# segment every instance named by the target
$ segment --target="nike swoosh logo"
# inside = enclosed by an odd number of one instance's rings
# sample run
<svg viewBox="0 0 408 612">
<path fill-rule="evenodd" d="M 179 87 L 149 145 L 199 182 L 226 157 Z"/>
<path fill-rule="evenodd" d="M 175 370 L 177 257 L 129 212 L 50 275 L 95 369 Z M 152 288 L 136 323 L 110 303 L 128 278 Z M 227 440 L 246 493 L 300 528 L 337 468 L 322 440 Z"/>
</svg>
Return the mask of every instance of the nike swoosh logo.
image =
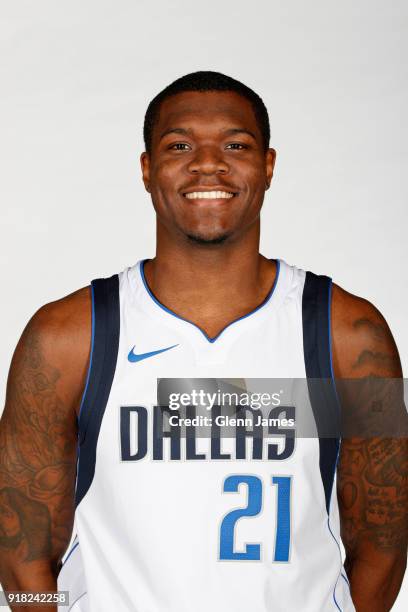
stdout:
<svg viewBox="0 0 408 612">
<path fill-rule="evenodd" d="M 164 352 L 169 350 L 179 345 L 177 344 L 161 349 L 149 352 L 139 354 L 135 354 L 134 351 L 135 346 L 132 348 L 128 355 L 128 360 L 132 363 L 141 361 L 148 358 Z"/>
</svg>

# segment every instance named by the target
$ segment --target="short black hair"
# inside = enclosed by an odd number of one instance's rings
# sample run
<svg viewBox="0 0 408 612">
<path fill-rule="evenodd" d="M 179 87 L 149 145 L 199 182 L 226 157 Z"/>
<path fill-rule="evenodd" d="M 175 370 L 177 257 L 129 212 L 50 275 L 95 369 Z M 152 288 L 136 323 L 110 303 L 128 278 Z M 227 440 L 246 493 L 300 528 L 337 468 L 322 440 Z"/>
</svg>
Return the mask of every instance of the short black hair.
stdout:
<svg viewBox="0 0 408 612">
<path fill-rule="evenodd" d="M 152 137 L 154 127 L 158 121 L 161 104 L 166 99 L 181 92 L 194 91 L 202 92 L 211 91 L 233 91 L 245 97 L 252 105 L 257 122 L 262 135 L 264 150 L 268 150 L 270 138 L 270 128 L 268 112 L 264 103 L 260 96 L 247 86 L 241 82 L 231 77 L 216 71 L 197 71 L 185 75 L 175 80 L 167 86 L 153 98 L 149 104 L 145 115 L 143 133 L 146 151 L 150 154 L 152 146 Z"/>
</svg>

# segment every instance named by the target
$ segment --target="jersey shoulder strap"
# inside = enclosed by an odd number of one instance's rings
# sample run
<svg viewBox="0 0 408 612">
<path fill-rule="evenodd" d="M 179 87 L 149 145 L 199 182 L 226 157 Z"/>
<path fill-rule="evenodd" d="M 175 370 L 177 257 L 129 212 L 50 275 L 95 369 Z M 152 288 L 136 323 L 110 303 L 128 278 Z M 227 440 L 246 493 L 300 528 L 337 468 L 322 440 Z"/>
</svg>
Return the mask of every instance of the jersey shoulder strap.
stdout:
<svg viewBox="0 0 408 612">
<path fill-rule="evenodd" d="M 332 281 L 330 277 L 320 275 L 320 276 L 308 271 L 306 274 L 302 302 L 304 353 L 307 378 L 332 378 L 332 371 L 330 318 L 331 300 L 331 293 Z"/>
<path fill-rule="evenodd" d="M 115 274 L 109 278 L 94 279 L 91 283 L 92 305 L 92 335 L 90 359 L 85 387 L 81 403 L 78 420 L 78 447 L 76 497 L 75 501 L 77 506 L 85 495 L 93 479 L 95 468 L 96 447 L 103 415 L 106 407 L 115 372 L 119 345 L 120 322 L 119 285 L 119 276 Z"/>
<path fill-rule="evenodd" d="M 337 396 L 333 371 L 332 354 L 331 321 L 331 305 L 332 279 L 326 276 L 318 275 L 308 271 L 305 278 L 302 301 L 303 346 L 308 391 L 319 439 L 319 446 L 320 454 L 319 461 L 321 476 L 325 493 L 326 509 L 329 514 L 331 496 L 340 447 L 340 408 Z"/>
</svg>

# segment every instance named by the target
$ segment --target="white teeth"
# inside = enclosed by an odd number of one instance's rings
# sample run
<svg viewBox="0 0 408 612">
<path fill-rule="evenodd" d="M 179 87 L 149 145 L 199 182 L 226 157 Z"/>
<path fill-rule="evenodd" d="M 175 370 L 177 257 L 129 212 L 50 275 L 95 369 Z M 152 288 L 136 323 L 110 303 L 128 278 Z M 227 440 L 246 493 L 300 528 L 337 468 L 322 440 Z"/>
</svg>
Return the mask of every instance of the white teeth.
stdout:
<svg viewBox="0 0 408 612">
<path fill-rule="evenodd" d="M 184 194 L 189 199 L 216 199 L 223 198 L 225 199 L 232 198 L 234 194 L 230 192 L 220 191 L 208 191 L 206 192 L 195 192 Z"/>
</svg>

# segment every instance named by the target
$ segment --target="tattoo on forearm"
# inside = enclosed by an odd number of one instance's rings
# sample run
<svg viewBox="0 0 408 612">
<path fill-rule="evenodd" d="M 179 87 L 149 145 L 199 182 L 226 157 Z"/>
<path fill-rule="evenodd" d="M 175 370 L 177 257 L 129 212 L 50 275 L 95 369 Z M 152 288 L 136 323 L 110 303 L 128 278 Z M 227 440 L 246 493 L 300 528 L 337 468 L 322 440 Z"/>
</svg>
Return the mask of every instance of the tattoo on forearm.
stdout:
<svg viewBox="0 0 408 612">
<path fill-rule="evenodd" d="M 60 373 L 46 362 L 36 335 L 28 330 L 25 342 L 25 348 L 17 358 L 14 380 L 10 381 L 8 401 L 11 407 L 0 429 L 0 548 L 14 550 L 26 561 L 56 556 L 54 552 L 63 549 L 70 537 L 74 481 L 72 462 L 66 462 L 74 441 L 67 439 L 66 429 L 63 425 L 64 406 L 57 393 L 56 386 Z"/>
<path fill-rule="evenodd" d="M 47 506 L 41 503 L 32 500 L 17 489 L 8 487 L 4 487 L 0 492 L 1 531 L 0 546 L 11 549 L 15 548 L 24 541 L 27 548 L 27 555 L 25 560 L 29 561 L 44 557 L 49 559 L 51 552 L 51 541 L 50 536 L 51 532 L 50 515 Z"/>
<path fill-rule="evenodd" d="M 408 491 L 407 439 L 382 439 L 377 438 L 348 442 L 341 452 L 338 475 L 339 501 L 342 513 L 342 538 L 347 549 L 352 552 L 359 539 L 369 539 L 378 549 L 406 549 L 408 525 L 407 513 Z"/>
</svg>

